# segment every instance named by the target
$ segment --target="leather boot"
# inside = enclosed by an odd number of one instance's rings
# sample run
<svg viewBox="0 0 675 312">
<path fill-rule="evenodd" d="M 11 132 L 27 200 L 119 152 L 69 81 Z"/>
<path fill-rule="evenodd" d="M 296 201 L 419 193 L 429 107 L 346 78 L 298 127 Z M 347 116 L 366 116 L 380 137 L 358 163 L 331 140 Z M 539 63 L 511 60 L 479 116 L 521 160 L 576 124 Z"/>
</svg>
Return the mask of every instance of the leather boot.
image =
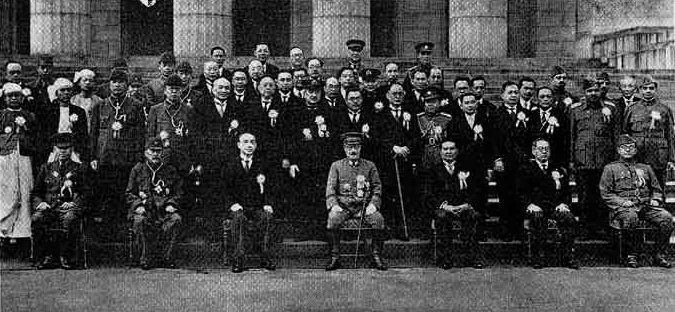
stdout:
<svg viewBox="0 0 675 312">
<path fill-rule="evenodd" d="M 328 230 L 327 234 L 331 248 L 331 259 L 329 263 L 325 268 L 326 271 L 332 271 L 341 268 L 341 265 L 339 260 L 340 256 L 340 239 L 339 230 Z"/>
<path fill-rule="evenodd" d="M 372 257 L 372 261 L 371 266 L 378 270 L 384 271 L 388 269 L 388 268 L 382 259 L 380 258 L 381 252 L 383 249 L 384 242 L 382 238 L 378 233 L 375 238 L 373 238 L 371 245 Z"/>
</svg>

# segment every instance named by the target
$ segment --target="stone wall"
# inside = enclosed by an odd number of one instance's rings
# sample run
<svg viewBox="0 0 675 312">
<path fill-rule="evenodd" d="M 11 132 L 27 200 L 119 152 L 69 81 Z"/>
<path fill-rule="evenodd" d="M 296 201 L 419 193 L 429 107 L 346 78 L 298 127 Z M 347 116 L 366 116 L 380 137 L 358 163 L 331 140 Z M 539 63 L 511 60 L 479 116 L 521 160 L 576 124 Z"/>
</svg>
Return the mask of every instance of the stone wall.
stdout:
<svg viewBox="0 0 675 312">
<path fill-rule="evenodd" d="M 312 50 L 312 41 L 313 37 L 312 32 L 312 0 L 291 0 L 291 27 L 290 31 L 291 35 L 291 46 L 299 46 L 305 53 L 307 57 Z"/>
<path fill-rule="evenodd" d="M 564 0 L 537 0 L 537 23 L 538 25 L 536 33 L 536 57 L 574 57 L 576 22 L 576 1 Z"/>
<path fill-rule="evenodd" d="M 105 1 L 92 1 L 91 6 L 91 56 L 94 58 L 109 59 L 117 57 L 121 55 L 121 35 L 120 12 L 120 0 L 107 0 Z"/>
</svg>

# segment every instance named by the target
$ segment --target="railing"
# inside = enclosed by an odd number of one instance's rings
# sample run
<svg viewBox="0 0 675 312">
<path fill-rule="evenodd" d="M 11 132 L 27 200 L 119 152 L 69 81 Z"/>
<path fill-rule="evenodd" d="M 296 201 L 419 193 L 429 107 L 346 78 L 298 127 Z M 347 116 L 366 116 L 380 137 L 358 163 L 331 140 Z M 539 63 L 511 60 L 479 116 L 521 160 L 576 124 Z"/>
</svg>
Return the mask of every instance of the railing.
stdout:
<svg viewBox="0 0 675 312">
<path fill-rule="evenodd" d="M 673 27 L 637 27 L 606 34 L 594 36 L 593 45 L 593 57 L 598 58 L 609 66 L 619 69 L 675 69 L 675 39 Z"/>
</svg>

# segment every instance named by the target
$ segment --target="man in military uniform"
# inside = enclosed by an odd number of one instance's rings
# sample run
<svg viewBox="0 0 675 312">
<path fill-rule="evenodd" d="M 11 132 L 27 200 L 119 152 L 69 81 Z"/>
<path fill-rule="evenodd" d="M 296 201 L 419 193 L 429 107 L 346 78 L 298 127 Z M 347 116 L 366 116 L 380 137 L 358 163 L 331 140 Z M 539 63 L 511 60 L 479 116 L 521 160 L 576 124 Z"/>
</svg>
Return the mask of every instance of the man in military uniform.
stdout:
<svg viewBox="0 0 675 312">
<path fill-rule="evenodd" d="M 185 61 L 181 61 L 176 67 L 176 75 L 182 80 L 183 84 L 183 88 L 181 92 L 181 102 L 188 106 L 192 106 L 199 102 L 203 95 L 201 91 L 197 90 L 191 86 L 192 80 L 193 69 L 189 62 Z"/>
<path fill-rule="evenodd" d="M 671 265 L 665 258 L 665 253 L 673 228 L 673 217 L 664 206 L 664 193 L 653 170 L 649 165 L 637 162 L 635 156 L 637 152 L 637 142 L 628 135 L 621 135 L 618 140 L 617 149 L 620 159 L 605 166 L 599 184 L 600 193 L 610 212 L 609 216 L 610 226 L 617 229 L 626 231 L 626 266 L 634 268 L 640 266 L 637 257 L 642 251 L 642 244 L 635 229 L 638 225 L 639 220 L 644 220 L 657 228 L 653 255 L 653 265 L 670 269 Z"/>
<path fill-rule="evenodd" d="M 346 66 L 352 69 L 355 75 L 359 75 L 363 67 L 362 62 L 362 56 L 361 54 L 366 44 L 365 41 L 358 39 L 351 39 L 346 42 L 347 48 L 349 52 L 348 63 Z"/>
<path fill-rule="evenodd" d="M 145 152 L 145 160 L 136 164 L 131 170 L 125 192 L 127 206 L 129 207 L 127 218 L 131 221 L 134 238 L 133 242 L 135 253 L 139 258 L 139 264 L 144 270 L 153 267 L 153 248 L 147 246 L 158 244 L 162 258 L 158 265 L 169 268 L 175 268 L 173 257 L 174 249 L 180 230 L 182 218 L 178 211 L 181 207 L 183 195 L 183 183 L 175 167 L 163 162 L 161 156 L 163 145 L 161 138 L 156 138 L 148 142 Z M 152 236 L 155 232 L 159 232 L 157 237 Z"/>
<path fill-rule="evenodd" d="M 417 65 L 414 66 L 408 69 L 403 85 L 405 90 L 408 92 L 414 88 L 412 82 L 414 73 L 420 71 L 424 72 L 428 78 L 432 66 L 431 61 L 434 44 L 430 42 L 422 42 L 415 45 L 416 54 L 417 58 Z"/>
<path fill-rule="evenodd" d="M 88 206 L 90 197 L 90 189 L 87 183 L 87 165 L 73 161 L 73 135 L 69 133 L 58 133 L 51 137 L 52 144 L 55 148 L 56 159 L 42 165 L 37 176 L 36 183 L 31 194 L 34 210 L 32 217 L 35 241 L 39 251 L 44 251 L 42 262 L 38 265 L 38 269 L 51 269 L 60 266 L 65 269 L 74 269 L 73 261 L 75 240 L 79 226 L 79 221 L 83 216 Z M 58 229 L 55 231 L 48 231 L 52 229 Z"/>
<path fill-rule="evenodd" d="M 582 82 L 586 95 L 581 101 L 570 106 L 570 171 L 576 175 L 577 179 L 579 194 L 580 211 L 577 213 L 586 229 L 592 234 L 596 234 L 605 228 L 606 213 L 597 188 L 604 166 L 615 159 L 615 144 L 616 138 L 620 132 L 621 124 L 620 117 L 613 103 L 602 101 L 600 95 L 600 87 L 593 78 L 587 78 Z"/>
<path fill-rule="evenodd" d="M 382 262 L 381 255 L 384 244 L 384 219 L 379 210 L 381 206 L 382 188 L 378 171 L 374 163 L 360 157 L 362 137 L 361 132 L 343 134 L 343 146 L 346 157 L 331 164 L 328 176 L 325 197 L 326 207 L 328 211 L 327 227 L 331 249 L 331 261 L 326 267 L 327 272 L 341 268 L 340 260 L 340 228 L 347 219 L 360 218 L 359 226 L 366 225 L 373 229 L 373 236 L 367 239 L 371 245 L 372 267 L 381 270 L 387 270 L 387 266 Z"/>
<path fill-rule="evenodd" d="M 378 80 L 381 73 L 378 69 L 368 68 L 363 70 L 360 76 L 362 81 L 363 89 L 363 106 L 365 110 L 372 111 L 374 103 L 383 98 L 383 96 L 378 93 Z"/>
<path fill-rule="evenodd" d="M 424 111 L 417 114 L 418 122 L 420 128 L 422 143 L 421 169 L 427 170 L 439 163 L 441 159 L 440 146 L 447 134 L 447 129 L 452 119 L 451 115 L 447 113 L 439 111 L 441 95 L 441 90 L 435 87 L 431 87 L 423 92 L 423 99 L 425 104 Z"/>
<path fill-rule="evenodd" d="M 675 138 L 673 124 L 674 126 L 673 114 L 669 107 L 662 103 L 657 97 L 657 93 L 658 83 L 649 76 L 644 76 L 641 80 L 640 91 L 642 99 L 628 109 L 623 120 L 623 132 L 629 134 L 637 141 L 638 153 L 636 156 L 637 161 L 650 165 L 656 174 L 658 180 L 661 185 L 665 185 L 666 172 L 668 168 L 674 168 L 675 152 Z"/>
<path fill-rule="evenodd" d="M 105 217 L 118 218 L 118 212 L 122 211 L 121 195 L 128 180 L 129 173 L 142 154 L 145 135 L 145 119 L 143 115 L 142 106 L 137 100 L 127 96 L 128 82 L 128 75 L 126 71 L 120 70 L 114 70 L 111 74 L 109 83 L 111 94 L 105 100 L 104 105 L 94 107 L 92 111 L 92 123 L 93 127 L 91 138 L 91 167 L 99 172 L 99 176 L 105 187 L 101 188 L 97 191 L 101 201 L 98 206 L 101 212 L 105 211 Z"/>
<path fill-rule="evenodd" d="M 152 79 L 146 84 L 148 100 L 152 105 L 160 103 L 164 100 L 164 89 L 166 81 L 170 75 L 174 74 L 174 69 L 176 62 L 174 55 L 170 52 L 165 52 L 160 55 L 160 58 L 158 63 L 159 77 Z"/>
<path fill-rule="evenodd" d="M 474 170 L 471 166 L 467 167 L 462 162 L 458 161 L 459 149 L 456 143 L 450 139 L 443 139 L 440 150 L 435 150 L 440 154 L 441 161 L 432 165 L 425 184 L 424 203 L 427 210 L 434 213 L 438 231 L 442 236 L 440 247 L 441 259 L 441 267 L 446 270 L 453 266 L 452 257 L 454 253 L 452 249 L 452 220 L 460 220 L 462 225 L 462 234 L 466 249 L 473 267 L 477 269 L 483 268 L 483 256 L 477 238 L 477 226 L 481 218 L 480 213 L 474 208 L 481 200 L 481 193 L 485 191 L 481 186 L 484 175 Z"/>
<path fill-rule="evenodd" d="M 571 194 L 569 190 L 569 176 L 564 167 L 550 163 L 551 149 L 547 140 L 539 138 L 534 140 L 532 144 L 532 155 L 535 157 L 521 164 L 517 181 L 517 186 L 519 201 L 519 207 L 524 210 L 532 232 L 532 252 L 534 256 L 534 268 L 541 268 L 547 265 L 543 248 L 547 238 L 548 219 L 554 220 L 557 224 L 561 237 L 562 254 L 564 255 L 564 265 L 577 270 L 579 266 L 574 255 L 574 245 L 576 221 L 570 208 L 571 200 Z"/>
<path fill-rule="evenodd" d="M 495 105 L 486 99 L 485 99 L 484 95 L 486 88 L 486 79 L 482 76 L 476 76 L 471 79 L 471 83 L 470 83 L 472 91 L 475 94 L 478 104 L 477 112 L 482 115 L 483 115 L 489 119 L 494 113 L 497 108 Z"/>
<path fill-rule="evenodd" d="M 271 164 L 260 159 L 256 153 L 257 144 L 256 137 L 250 133 L 244 133 L 239 136 L 237 146 L 240 153 L 230 158 L 223 169 L 221 177 L 224 191 L 223 202 L 225 207 L 229 210 L 232 221 L 232 236 L 235 241 L 235 251 L 232 272 L 237 273 L 243 272 L 245 251 L 244 244 L 244 239 L 246 223 L 249 218 L 253 219 L 257 229 L 261 234 L 257 236 L 261 241 L 255 242 L 261 245 L 262 267 L 274 271 L 276 267 L 272 261 L 271 248 L 271 237 L 273 230 L 272 222 L 278 198 L 276 175 L 272 173 Z"/>
<path fill-rule="evenodd" d="M 183 177 L 186 175 L 192 163 L 190 156 L 190 143 L 189 134 L 190 130 L 193 126 L 190 122 L 195 119 L 190 116 L 194 113 L 194 107 L 183 102 L 181 98 L 182 92 L 184 88 L 183 80 L 177 75 L 172 75 L 166 78 L 164 96 L 165 100 L 151 107 L 148 115 L 146 131 L 146 143 L 158 137 L 162 139 L 166 147 L 163 151 L 163 156 L 165 161 L 175 167 Z"/>
<path fill-rule="evenodd" d="M 578 98 L 565 89 L 566 82 L 569 78 L 567 74 L 563 68 L 557 65 L 552 68 L 550 75 L 551 79 L 550 86 L 553 91 L 553 106 L 568 112 L 572 104 L 580 102 Z"/>
</svg>

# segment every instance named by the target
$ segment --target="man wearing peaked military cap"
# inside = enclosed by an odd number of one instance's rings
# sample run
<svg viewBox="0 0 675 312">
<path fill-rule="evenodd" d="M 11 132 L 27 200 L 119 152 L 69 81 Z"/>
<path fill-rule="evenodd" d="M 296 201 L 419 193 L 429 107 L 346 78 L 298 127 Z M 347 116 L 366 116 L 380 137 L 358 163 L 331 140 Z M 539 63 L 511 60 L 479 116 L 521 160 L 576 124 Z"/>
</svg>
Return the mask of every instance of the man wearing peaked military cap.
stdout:
<svg viewBox="0 0 675 312">
<path fill-rule="evenodd" d="M 565 70 L 560 66 L 557 65 L 552 67 L 550 75 L 551 80 L 550 82 L 550 86 L 553 92 L 553 107 L 567 111 L 571 105 L 579 102 L 579 98 L 573 95 L 565 89 L 566 85 L 566 82 L 569 78 Z"/>
<path fill-rule="evenodd" d="M 56 155 L 55 159 L 41 166 L 32 195 L 35 206 L 32 218 L 34 225 L 34 235 L 37 243 L 38 257 L 42 260 L 37 269 L 51 269 L 59 266 L 65 269 L 73 269 L 77 267 L 73 262 L 75 238 L 75 233 L 80 220 L 85 212 L 90 198 L 90 189 L 86 176 L 87 167 L 73 157 L 74 136 L 69 133 L 58 133 L 51 136 L 51 144 L 54 148 Z M 47 230 L 54 228 L 62 229 L 55 232 Z"/>
<path fill-rule="evenodd" d="M 355 219 L 359 227 L 368 224 L 374 231 L 371 245 L 372 267 L 382 271 L 387 269 L 381 258 L 381 254 L 384 244 L 384 218 L 379 211 L 381 204 L 382 189 L 378 171 L 373 162 L 360 157 L 363 134 L 359 132 L 349 132 L 342 135 L 343 146 L 346 157 L 331 164 L 326 189 L 326 204 L 328 211 L 328 218 L 327 225 L 329 240 L 331 247 L 331 262 L 326 266 L 326 270 L 331 271 L 340 268 L 340 229 L 346 220 Z"/>
<path fill-rule="evenodd" d="M 176 75 L 182 79 L 183 84 L 183 88 L 181 93 L 181 97 L 182 101 L 186 103 L 186 105 L 193 105 L 199 102 L 203 95 L 199 90 L 195 90 L 191 85 L 193 71 L 192 67 L 188 61 L 182 61 L 177 65 L 176 70 Z"/>
<path fill-rule="evenodd" d="M 411 81 L 415 72 L 420 71 L 425 72 L 428 77 L 433 66 L 431 62 L 434 45 L 432 42 L 422 42 L 415 45 L 416 55 L 418 64 L 408 69 L 406 78 L 403 85 L 406 92 L 410 92 L 413 88 L 412 82 Z"/>
<path fill-rule="evenodd" d="M 655 235 L 655 244 L 652 255 L 653 259 L 652 265 L 668 268 L 672 266 L 664 257 L 673 228 L 673 217 L 664 207 L 664 195 L 663 190 L 651 166 L 637 161 L 635 157 L 638 151 L 637 140 L 629 135 L 625 134 L 618 137 L 616 150 L 621 158 L 605 166 L 599 184 L 600 193 L 610 211 L 609 216 L 610 227 L 625 231 L 625 250 L 622 245 L 620 250 L 625 251 L 621 256 L 626 256 L 625 265 L 632 268 L 640 266 L 637 257 L 642 251 L 643 244 L 635 230 L 640 220 L 645 220 L 657 229 Z"/>
<path fill-rule="evenodd" d="M 421 96 L 424 102 L 424 111 L 417 114 L 419 125 L 421 130 L 423 147 L 422 158 L 422 169 L 428 169 L 441 162 L 441 155 L 440 150 L 442 141 L 447 137 L 447 129 L 453 117 L 450 114 L 440 111 L 440 100 L 442 97 L 442 90 L 436 87 L 430 87 L 423 91 Z"/>
<path fill-rule="evenodd" d="M 361 71 L 361 80 L 363 87 L 362 94 L 363 92 L 363 105 L 366 110 L 372 110 L 373 106 L 376 101 L 381 100 L 381 95 L 378 91 L 379 84 L 378 80 L 381 73 L 380 70 L 372 68 L 367 68 Z"/>
<path fill-rule="evenodd" d="M 168 141 L 171 148 L 169 153 L 165 153 L 166 161 L 178 169 L 181 174 L 186 174 L 191 164 L 189 150 L 189 133 L 194 130 L 190 122 L 194 107 L 183 101 L 182 94 L 185 85 L 183 80 L 180 76 L 173 74 L 166 78 L 164 94 L 165 100 L 161 103 L 155 105 L 150 108 L 147 119 L 146 138 L 150 140 L 159 136 Z"/>
<path fill-rule="evenodd" d="M 148 269 L 157 264 L 169 268 L 174 268 L 173 255 L 173 249 L 179 234 L 182 218 L 178 212 L 182 203 L 183 191 L 183 183 L 175 167 L 163 162 L 161 154 L 164 146 L 162 138 L 156 137 L 147 141 L 145 152 L 145 161 L 139 162 L 132 168 L 125 191 L 126 203 L 129 208 L 127 217 L 132 224 L 132 229 L 134 237 L 133 244 L 133 259 L 144 269 Z M 154 244 L 161 249 L 162 260 L 155 262 L 149 249 Z M 160 234 L 157 240 L 161 244 L 155 244 L 148 239 L 151 228 Z"/>
<path fill-rule="evenodd" d="M 146 86 L 147 90 L 148 101 L 152 104 L 161 102 L 164 98 L 164 88 L 166 81 L 174 72 L 176 60 L 172 52 L 163 52 L 160 56 L 158 64 L 158 77 L 153 79 L 148 82 Z"/>
<path fill-rule="evenodd" d="M 349 52 L 348 64 L 347 66 L 354 70 L 355 75 L 358 75 L 362 68 L 362 52 L 366 44 L 365 41 L 358 39 L 351 39 L 346 42 L 347 48 Z"/>
<path fill-rule="evenodd" d="M 657 97 L 657 90 L 658 84 L 650 75 L 645 75 L 639 79 L 639 88 L 641 100 L 630 106 L 627 110 L 623 119 L 623 132 L 630 134 L 637 140 L 638 153 L 636 156 L 637 161 L 650 165 L 655 172 L 659 181 L 662 185 L 665 181 L 666 173 L 668 168 L 675 168 L 675 143 L 672 142 L 675 138 L 672 131 L 674 123 L 672 111 Z"/>
</svg>

